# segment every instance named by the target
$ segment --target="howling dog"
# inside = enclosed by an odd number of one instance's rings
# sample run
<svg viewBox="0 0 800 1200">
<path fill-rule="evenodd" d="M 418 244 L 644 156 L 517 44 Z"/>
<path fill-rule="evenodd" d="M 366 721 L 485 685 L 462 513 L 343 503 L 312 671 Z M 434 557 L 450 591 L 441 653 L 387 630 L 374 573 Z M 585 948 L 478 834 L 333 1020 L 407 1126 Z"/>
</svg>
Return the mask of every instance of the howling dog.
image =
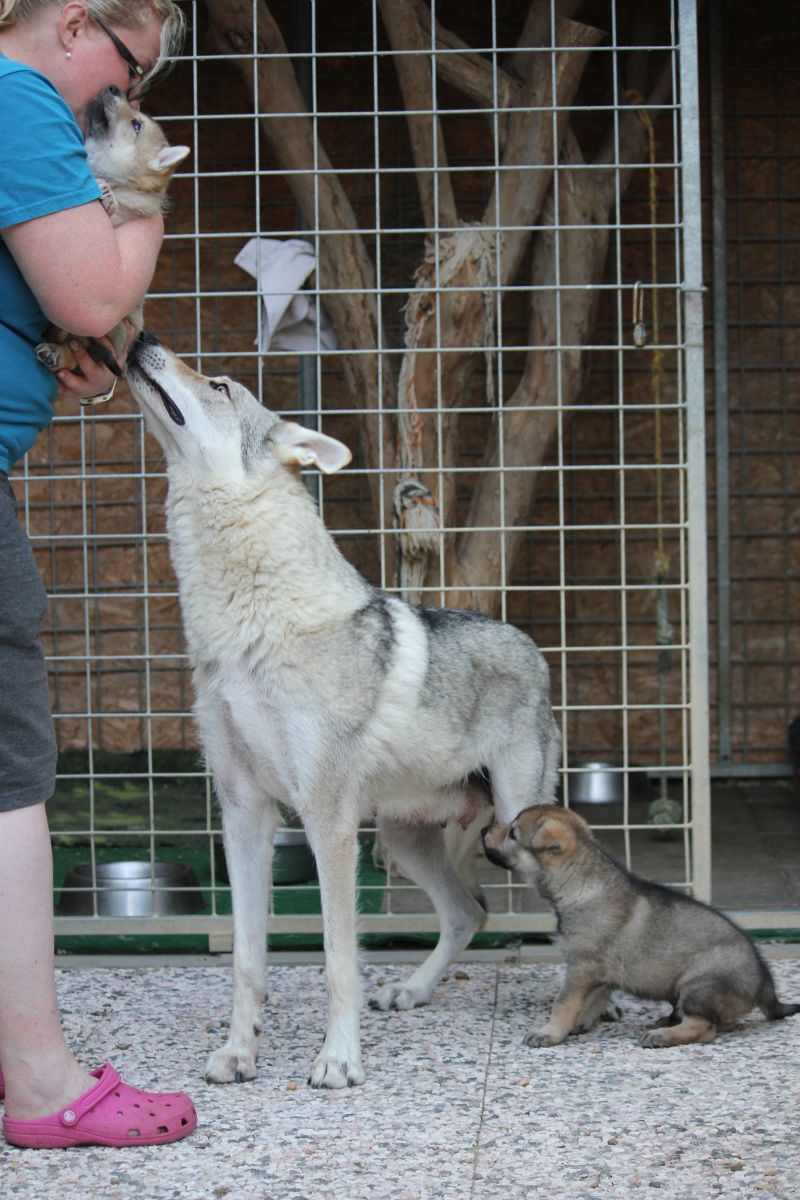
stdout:
<svg viewBox="0 0 800 1200">
<path fill-rule="evenodd" d="M 85 144 L 89 163 L 102 193 L 101 200 L 115 227 L 135 218 L 163 214 L 168 206 L 167 190 L 174 171 L 191 151 L 187 146 L 170 146 L 159 124 L 131 106 L 118 88 L 111 86 L 94 99 L 87 108 Z M 56 326 L 49 326 L 48 341 L 38 344 L 35 352 L 40 362 L 54 372 L 61 369 L 76 370 L 76 362 L 67 342 L 76 339 L 86 346 L 93 358 L 102 363 L 117 376 L 121 375 L 120 367 L 104 346 L 85 337 L 78 337 Z M 124 351 L 129 336 L 121 321 L 107 334 L 117 357 Z M 128 317 L 136 337 L 143 327 L 143 300 Z M 93 397 L 83 402 L 92 404 Z"/>
<path fill-rule="evenodd" d="M 496 823 L 482 831 L 486 856 L 497 865 L 516 870 L 554 906 L 567 963 L 566 979 L 547 1022 L 528 1036 L 527 1045 L 538 1047 L 558 1045 L 572 1032 L 585 1032 L 606 1007 L 611 989 L 618 988 L 647 999 L 671 1001 L 674 1011 L 641 1038 L 643 1047 L 660 1048 L 713 1040 L 719 1030 L 728 1029 L 757 1006 L 770 1021 L 800 1012 L 799 1004 L 784 1004 L 777 1000 L 772 974 L 748 936 L 719 911 L 672 888 L 634 876 L 595 840 L 586 822 L 575 813 L 559 806 L 544 805 L 526 808 L 511 823 Z"/>
<path fill-rule="evenodd" d="M 254 1078 L 266 978 L 266 928 L 273 839 L 283 803 L 300 815 L 316 860 L 322 904 L 329 1013 L 324 1043 L 310 1070 L 311 1085 L 333 1088 L 364 1082 L 359 1031 L 361 988 L 357 961 L 356 902 L 357 831 L 362 820 L 376 814 L 389 857 L 431 897 L 441 933 L 434 951 L 406 980 L 381 987 L 373 1002 L 380 1009 L 408 1009 L 426 1002 L 442 972 L 482 925 L 484 910 L 454 871 L 443 849 L 443 822 L 470 817 L 490 793 L 497 814 L 507 821 L 531 798 L 554 798 L 561 740 L 549 704 L 548 666 L 534 642 L 511 626 L 468 612 L 414 607 L 368 584 L 338 551 L 300 477 L 300 467 L 339 471 L 352 457 L 344 444 L 268 412 L 244 387 L 226 377 L 204 378 L 144 332 L 129 354 L 126 377 L 148 425 L 166 454 L 168 476 L 167 529 L 194 678 L 196 720 L 220 805 L 234 916 L 234 996 L 230 1036 L 206 1063 L 207 1080 L 223 1083 Z"/>
</svg>

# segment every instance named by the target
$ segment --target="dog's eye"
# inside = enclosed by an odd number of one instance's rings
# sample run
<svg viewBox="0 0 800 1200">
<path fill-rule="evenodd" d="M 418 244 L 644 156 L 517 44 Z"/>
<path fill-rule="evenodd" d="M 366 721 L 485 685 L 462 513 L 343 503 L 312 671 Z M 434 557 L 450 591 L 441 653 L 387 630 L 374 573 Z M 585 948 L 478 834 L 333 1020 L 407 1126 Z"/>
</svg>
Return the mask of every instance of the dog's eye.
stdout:
<svg viewBox="0 0 800 1200">
<path fill-rule="evenodd" d="M 143 125 L 141 121 L 137 119 L 134 119 L 130 122 L 134 132 L 137 136 L 141 131 Z"/>
<path fill-rule="evenodd" d="M 230 398 L 230 391 L 228 386 L 226 383 L 218 381 L 210 381 L 211 387 L 215 390 L 221 392 L 229 398 Z"/>
<path fill-rule="evenodd" d="M 517 840 L 517 836 L 515 828 L 512 827 L 509 831 L 508 836 L 509 840 L 516 842 Z"/>
</svg>

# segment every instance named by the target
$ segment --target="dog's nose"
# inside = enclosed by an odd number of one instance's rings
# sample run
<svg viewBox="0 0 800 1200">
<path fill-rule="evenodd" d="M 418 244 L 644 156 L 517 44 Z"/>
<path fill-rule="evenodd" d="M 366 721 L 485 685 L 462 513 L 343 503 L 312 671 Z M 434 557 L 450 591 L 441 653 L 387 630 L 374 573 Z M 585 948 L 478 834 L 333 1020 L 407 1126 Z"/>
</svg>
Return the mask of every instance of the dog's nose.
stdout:
<svg viewBox="0 0 800 1200">
<path fill-rule="evenodd" d="M 485 826 L 481 831 L 481 836 L 482 840 L 485 840 L 486 836 L 490 830 L 492 826 Z"/>
<path fill-rule="evenodd" d="M 122 93 L 120 89 L 115 85 L 110 85 L 106 90 L 110 93 L 116 97 L 121 97 Z"/>
<path fill-rule="evenodd" d="M 139 343 L 143 345 L 158 345 L 160 344 L 157 338 L 145 329 L 142 329 L 136 340 Z"/>
</svg>

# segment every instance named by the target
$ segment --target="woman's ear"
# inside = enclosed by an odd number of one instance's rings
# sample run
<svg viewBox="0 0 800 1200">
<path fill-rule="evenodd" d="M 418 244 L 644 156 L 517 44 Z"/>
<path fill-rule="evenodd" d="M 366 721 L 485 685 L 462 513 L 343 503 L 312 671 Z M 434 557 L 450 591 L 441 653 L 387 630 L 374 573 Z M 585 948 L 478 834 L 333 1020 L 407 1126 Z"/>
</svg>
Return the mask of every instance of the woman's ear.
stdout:
<svg viewBox="0 0 800 1200">
<path fill-rule="evenodd" d="M 60 39 L 65 49 L 69 48 L 79 32 L 87 26 L 90 15 L 84 0 L 70 0 L 60 9 L 58 26 Z"/>
</svg>

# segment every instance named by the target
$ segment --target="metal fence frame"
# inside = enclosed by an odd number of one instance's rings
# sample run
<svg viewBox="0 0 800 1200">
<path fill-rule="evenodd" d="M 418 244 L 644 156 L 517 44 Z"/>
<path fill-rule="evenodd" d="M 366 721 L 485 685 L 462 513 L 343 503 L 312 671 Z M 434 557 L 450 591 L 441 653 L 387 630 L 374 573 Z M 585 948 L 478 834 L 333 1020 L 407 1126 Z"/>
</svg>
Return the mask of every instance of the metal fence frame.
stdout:
<svg viewBox="0 0 800 1200">
<path fill-rule="evenodd" d="M 686 877 L 674 880 L 704 900 L 711 897 L 710 791 L 706 557 L 706 507 L 701 208 L 698 95 L 697 13 L 695 0 L 670 0 L 676 39 L 673 49 L 673 82 L 679 85 L 680 102 L 675 106 L 676 152 L 675 284 L 677 326 L 672 348 L 679 362 L 677 385 L 679 416 L 683 423 L 683 447 L 675 469 L 681 491 L 681 515 L 674 528 L 681 543 L 681 578 L 675 590 L 680 597 L 681 629 L 676 635 L 676 648 L 682 663 L 683 750 L 681 763 L 663 772 L 682 781 L 680 826 Z M 216 911 L 217 886 L 212 878 L 214 905 L 210 915 L 179 917 L 56 917 L 57 935 L 164 935 L 198 933 L 208 937 L 210 949 L 221 950 L 231 946 L 232 917 Z M 83 436 L 80 478 L 83 525 L 84 583 L 71 597 L 84 605 L 83 651 L 70 648 L 52 658 L 85 663 L 87 683 L 85 718 L 90 729 L 104 714 L 93 711 L 90 673 L 93 651 L 92 581 L 86 549 L 93 538 L 93 471 Z M 394 880 L 383 912 L 362 915 L 361 930 L 383 934 L 433 932 L 437 927 L 435 915 L 426 910 L 410 912 L 392 904 L 392 896 L 402 897 L 405 884 Z M 504 910 L 490 914 L 486 931 L 515 935 L 550 932 L 554 926 L 549 911 L 514 911 L 511 901 L 519 885 L 507 878 L 501 885 L 510 899 Z M 147 602 L 138 653 L 130 657 L 145 662 L 141 720 L 151 721 L 151 668 L 164 659 L 178 661 L 176 653 L 159 654 L 152 646 Z M 318 356 L 301 356 L 301 405 L 314 420 L 323 386 Z M 145 433 L 139 423 L 139 464 L 126 473 L 139 489 L 143 528 L 147 532 L 148 490 L 158 486 L 158 473 L 146 470 Z M 270 933 L 319 934 L 322 919 L 314 914 L 276 914 L 271 918 Z M 201 335 L 201 300 L 204 294 L 199 237 L 195 241 L 197 268 L 194 300 L 197 322 L 197 357 L 208 365 L 217 355 L 206 348 Z M 149 791 L 151 856 L 155 856 L 157 788 L 150 745 L 145 777 Z M 204 833 L 212 847 L 218 828 L 208 779 L 199 765 L 195 775 L 205 797 L 207 828 Z M 26 465 L 16 479 L 23 493 L 23 511 L 31 528 L 30 495 L 43 476 Z M 550 648 L 560 656 L 562 694 L 553 698 L 564 722 L 570 705 L 567 684 L 569 661 L 565 646 Z M 616 228 L 618 328 L 628 321 L 622 314 L 623 292 L 619 262 L 620 225 Z M 143 540 L 143 594 L 147 600 L 157 596 L 148 583 L 147 535 Z M 630 836 L 634 828 L 629 819 L 626 787 L 623 827 L 626 857 L 631 861 Z M 94 815 L 95 787 L 102 774 L 94 770 L 90 743 L 89 812 Z M 196 40 L 189 53 L 195 74 L 203 67 Z M 617 651 L 622 660 L 640 648 L 623 640 Z M 305 83 L 315 104 L 314 71 L 311 67 Z M 68 471 L 62 477 L 56 465 L 49 474 L 52 481 L 75 476 Z M 556 466 L 563 495 L 564 460 L 561 456 Z M 107 414 L 102 420 L 130 422 L 130 416 Z M 764 926 L 763 914 L 745 918 L 745 923 Z M 568 592 L 561 550 L 562 592 Z M 627 532 L 623 512 L 619 533 L 623 543 Z M 618 348 L 621 405 L 622 344 Z M 83 414 L 59 419 L 70 422 L 85 421 Z M 621 711 L 625 722 L 630 698 L 626 696 Z M 255 129 L 256 170 L 258 174 L 258 133 Z M 385 518 L 383 532 L 391 534 L 391 522 Z M 616 53 L 616 32 L 612 32 L 611 52 Z M 40 549 L 49 539 L 35 534 Z M 88 833 L 93 840 L 95 831 L 92 814 Z M 321 236 L 318 228 L 307 235 L 315 240 Z M 623 596 L 624 578 L 614 588 Z M 159 715 L 185 718 L 186 712 Z M 201 168 L 194 167 L 196 188 Z M 325 489 L 319 498 L 325 512 Z M 257 218 L 254 233 L 262 232 Z M 373 22 L 378 21 L 373 0 Z M 163 536 L 152 534 L 153 544 Z M 498 372 L 502 374 L 502 348 Z"/>
</svg>

